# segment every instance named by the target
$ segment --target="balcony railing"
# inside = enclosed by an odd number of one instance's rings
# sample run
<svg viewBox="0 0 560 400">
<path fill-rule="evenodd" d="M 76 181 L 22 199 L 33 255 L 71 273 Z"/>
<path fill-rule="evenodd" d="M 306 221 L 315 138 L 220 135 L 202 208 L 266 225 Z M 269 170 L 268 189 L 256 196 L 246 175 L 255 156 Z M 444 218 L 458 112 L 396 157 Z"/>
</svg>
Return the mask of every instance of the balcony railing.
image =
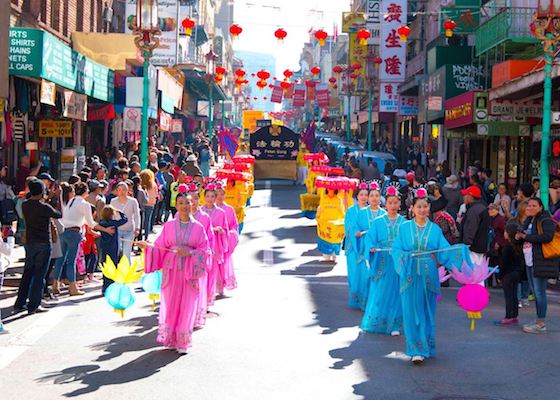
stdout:
<svg viewBox="0 0 560 400">
<path fill-rule="evenodd" d="M 539 41 L 531 35 L 530 26 L 537 8 L 515 7 L 510 8 L 505 8 L 481 25 L 476 31 L 476 55 L 479 56 L 499 45 L 508 41 L 521 44 L 525 43 L 528 45 Z"/>
</svg>

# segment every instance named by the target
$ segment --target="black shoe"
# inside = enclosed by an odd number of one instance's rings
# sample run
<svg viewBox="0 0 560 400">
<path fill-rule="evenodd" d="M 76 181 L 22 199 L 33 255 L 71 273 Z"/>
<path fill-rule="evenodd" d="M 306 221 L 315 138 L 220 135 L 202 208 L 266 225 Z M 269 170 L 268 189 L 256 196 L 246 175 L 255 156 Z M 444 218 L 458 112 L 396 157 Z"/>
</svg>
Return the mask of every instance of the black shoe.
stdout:
<svg viewBox="0 0 560 400">
<path fill-rule="evenodd" d="M 27 310 L 27 305 L 17 306 L 19 305 L 14 305 L 13 310 L 16 313 L 22 312 Z"/>
<path fill-rule="evenodd" d="M 42 313 L 50 311 L 48 309 L 41 306 L 39 306 L 39 307 L 33 310 L 28 310 L 28 315 L 31 315 L 37 313 Z"/>
</svg>

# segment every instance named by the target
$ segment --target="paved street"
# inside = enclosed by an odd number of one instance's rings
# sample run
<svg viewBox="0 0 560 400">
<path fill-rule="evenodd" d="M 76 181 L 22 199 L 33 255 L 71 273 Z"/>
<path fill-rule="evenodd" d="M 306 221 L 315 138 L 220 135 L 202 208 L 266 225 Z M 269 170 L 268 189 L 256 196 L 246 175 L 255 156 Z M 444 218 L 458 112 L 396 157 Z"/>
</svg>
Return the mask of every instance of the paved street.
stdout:
<svg viewBox="0 0 560 400">
<path fill-rule="evenodd" d="M 85 399 L 171 399 L 178 398 L 202 400 L 271 399 L 558 399 L 560 395 L 560 307 L 556 298 L 550 306 L 549 335 L 529 336 L 518 329 L 497 328 L 491 322 L 503 316 L 503 298 L 500 291 L 492 292 L 492 302 L 472 334 L 464 312 L 454 303 L 455 288 L 445 289 L 438 312 L 438 357 L 415 368 L 396 354 L 404 349 L 403 339 L 361 334 L 358 327 L 362 313 L 346 309 L 345 262 L 341 256 L 337 265 L 320 262 L 316 249 L 314 222 L 299 217 L 299 189 L 286 183 L 262 183 L 258 185 L 252 205 L 247 211 L 245 230 L 235 257 L 239 287 L 229 298 L 218 301 L 205 328 L 195 333 L 193 347 L 185 357 L 163 349 L 156 344 L 156 313 L 152 312 L 147 295 L 139 291 L 136 303 L 122 319 L 102 299 L 97 288 L 92 288 L 84 298 L 61 298 L 58 306 L 47 313 L 28 317 L 23 314 L 6 318 L 10 334 L 0 336 L 0 391 L 2 399 L 79 397 Z M 6 287 L 0 302 L 5 317 L 13 301 L 13 291 Z M 522 322 L 533 318 L 533 308 L 521 311 Z"/>
</svg>

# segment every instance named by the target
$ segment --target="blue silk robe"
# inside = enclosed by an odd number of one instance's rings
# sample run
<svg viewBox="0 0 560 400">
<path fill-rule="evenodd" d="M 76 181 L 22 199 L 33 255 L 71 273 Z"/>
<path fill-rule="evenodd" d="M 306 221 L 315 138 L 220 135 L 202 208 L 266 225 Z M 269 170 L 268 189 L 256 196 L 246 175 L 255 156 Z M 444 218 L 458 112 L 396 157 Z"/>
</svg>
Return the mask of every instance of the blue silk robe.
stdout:
<svg viewBox="0 0 560 400">
<path fill-rule="evenodd" d="M 344 223 L 345 227 L 345 239 L 344 246 L 347 264 L 347 275 L 349 291 L 349 300 L 348 304 L 350 308 L 360 308 L 359 301 L 358 302 L 359 297 L 357 291 L 358 284 L 357 279 L 357 272 L 358 266 L 363 250 L 362 245 L 363 241 L 363 237 L 356 237 L 356 233 L 360 231 L 359 225 L 358 223 L 361 209 L 359 205 L 355 204 L 348 209 L 345 215 Z"/>
<path fill-rule="evenodd" d="M 437 225 L 429 221 L 424 229 L 418 228 L 414 220 L 404 222 L 400 227 L 398 235 L 392 247 L 392 255 L 395 269 L 400 278 L 400 288 L 402 304 L 404 332 L 406 343 L 406 355 L 414 356 L 432 357 L 436 355 L 435 320 L 437 298 L 440 293 L 440 284 L 437 262 L 448 269 L 461 268 L 464 257 L 466 246 L 458 249 L 417 256 L 411 256 L 415 253 L 436 250 L 451 247 Z"/>
<path fill-rule="evenodd" d="M 398 234 L 399 228 L 407 220 L 399 214 L 392 222 L 386 214 L 375 219 L 364 239 L 364 258 L 369 266 L 370 278 L 370 290 L 365 313 L 361 325 L 361 329 L 370 333 L 390 334 L 394 331 L 402 332 L 402 311 L 400 291 L 400 279 L 395 270 L 390 250 Z M 371 253 L 371 248 L 387 250 Z"/>
<path fill-rule="evenodd" d="M 365 311 L 368 299 L 370 284 L 370 274 L 363 255 L 363 248 L 360 253 L 356 270 L 356 295 L 355 300 L 359 308 Z M 373 224 L 373 221 L 379 216 L 385 215 L 386 211 L 380 208 L 374 213 L 369 206 L 360 210 L 358 216 L 358 229 L 363 232 L 367 232 Z M 362 238 L 362 244 L 363 242 L 363 236 Z"/>
</svg>

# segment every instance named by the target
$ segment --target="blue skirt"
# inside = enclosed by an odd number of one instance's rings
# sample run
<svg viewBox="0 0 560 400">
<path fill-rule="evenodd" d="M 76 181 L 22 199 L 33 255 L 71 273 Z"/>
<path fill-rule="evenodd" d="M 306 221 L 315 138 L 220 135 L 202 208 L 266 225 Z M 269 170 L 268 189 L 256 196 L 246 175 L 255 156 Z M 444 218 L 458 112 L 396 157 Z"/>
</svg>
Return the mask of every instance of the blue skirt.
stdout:
<svg viewBox="0 0 560 400">
<path fill-rule="evenodd" d="M 317 243 L 318 249 L 321 253 L 329 255 L 335 254 L 336 255 L 340 255 L 341 245 L 340 243 L 336 244 L 330 243 L 325 241 L 320 238 L 317 238 Z"/>
</svg>

